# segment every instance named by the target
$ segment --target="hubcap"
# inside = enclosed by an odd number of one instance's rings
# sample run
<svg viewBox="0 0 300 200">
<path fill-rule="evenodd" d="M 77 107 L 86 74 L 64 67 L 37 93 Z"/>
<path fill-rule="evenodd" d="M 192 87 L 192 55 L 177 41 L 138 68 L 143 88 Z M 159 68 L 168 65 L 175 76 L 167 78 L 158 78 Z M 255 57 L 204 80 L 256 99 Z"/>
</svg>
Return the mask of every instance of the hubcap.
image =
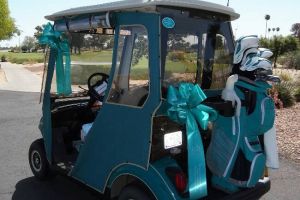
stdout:
<svg viewBox="0 0 300 200">
<path fill-rule="evenodd" d="M 40 153 L 39 152 L 35 150 L 35 151 L 32 152 L 31 157 L 31 162 L 33 169 L 37 172 L 38 172 L 42 169 L 42 165 Z"/>
</svg>

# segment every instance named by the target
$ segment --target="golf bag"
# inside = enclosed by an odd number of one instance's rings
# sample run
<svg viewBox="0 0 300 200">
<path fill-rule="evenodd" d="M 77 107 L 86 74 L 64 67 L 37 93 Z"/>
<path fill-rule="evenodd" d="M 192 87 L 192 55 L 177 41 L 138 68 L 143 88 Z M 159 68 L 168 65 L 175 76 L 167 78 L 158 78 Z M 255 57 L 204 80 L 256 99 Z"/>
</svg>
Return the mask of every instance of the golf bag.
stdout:
<svg viewBox="0 0 300 200">
<path fill-rule="evenodd" d="M 273 100 L 267 95 L 267 91 L 270 86 L 267 82 L 252 81 L 244 79 L 239 79 L 234 85 L 234 91 L 240 100 L 240 104 L 239 113 L 237 113 L 231 117 L 225 117 L 220 114 L 218 118 L 214 123 L 211 142 L 208 148 L 206 156 L 207 160 L 207 164 L 212 174 L 212 182 L 213 186 L 230 193 L 235 192 L 241 188 L 247 188 L 254 187 L 263 174 L 265 167 L 266 157 L 264 152 L 262 135 L 272 128 L 274 124 L 275 114 L 275 108 Z"/>
</svg>

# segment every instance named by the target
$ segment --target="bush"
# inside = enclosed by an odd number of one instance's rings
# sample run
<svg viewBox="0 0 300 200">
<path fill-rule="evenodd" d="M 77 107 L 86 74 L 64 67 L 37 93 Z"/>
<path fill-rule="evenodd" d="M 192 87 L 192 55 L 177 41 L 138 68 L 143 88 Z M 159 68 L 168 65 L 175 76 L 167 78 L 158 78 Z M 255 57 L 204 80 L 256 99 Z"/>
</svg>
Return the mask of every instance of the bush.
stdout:
<svg viewBox="0 0 300 200">
<path fill-rule="evenodd" d="M 289 107 L 290 107 L 294 105 L 295 104 L 294 89 L 294 85 L 288 82 L 282 82 L 282 83 L 274 85 L 273 92 L 273 94 L 277 92 L 278 94 L 278 98 L 282 103 L 284 108 Z M 272 93 L 271 91 L 271 95 L 272 97 Z"/>
<path fill-rule="evenodd" d="M 185 61 L 185 53 L 183 52 L 177 51 L 179 52 L 170 52 L 169 55 L 169 59 L 174 62 L 183 61 Z"/>
<path fill-rule="evenodd" d="M 28 52 L 29 48 L 28 50 L 27 46 L 22 46 L 21 49 L 22 52 L 24 53 Z"/>
<path fill-rule="evenodd" d="M 1 62 L 7 62 L 7 59 L 5 55 L 2 55 L 1 58 Z"/>
<path fill-rule="evenodd" d="M 295 95 L 295 100 L 298 102 L 300 102 L 300 86 L 295 90 L 294 97 Z"/>
<path fill-rule="evenodd" d="M 297 53 L 290 53 L 283 57 L 281 61 L 282 63 L 283 64 L 287 66 L 288 68 L 292 69 L 296 69 L 300 70 L 300 51 L 295 52 Z"/>
<path fill-rule="evenodd" d="M 281 100 L 280 100 L 278 96 L 278 92 L 276 88 L 273 86 L 272 89 L 270 89 L 269 93 L 271 98 L 274 100 L 274 105 L 275 103 L 276 108 L 282 109 L 283 108 L 283 104 Z"/>
<path fill-rule="evenodd" d="M 292 75 L 288 72 L 284 72 L 282 71 L 279 75 L 279 76 L 281 80 L 281 81 L 285 82 L 289 82 L 294 80 L 293 79 Z"/>
</svg>

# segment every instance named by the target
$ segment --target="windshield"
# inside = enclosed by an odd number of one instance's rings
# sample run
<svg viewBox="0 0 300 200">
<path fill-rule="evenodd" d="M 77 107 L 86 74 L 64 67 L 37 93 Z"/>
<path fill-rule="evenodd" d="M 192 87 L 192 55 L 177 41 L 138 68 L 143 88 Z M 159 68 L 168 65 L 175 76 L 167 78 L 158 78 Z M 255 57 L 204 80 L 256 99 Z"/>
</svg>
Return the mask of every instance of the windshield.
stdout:
<svg viewBox="0 0 300 200">
<path fill-rule="evenodd" d="M 83 92 L 88 89 L 88 80 L 91 75 L 95 73 L 104 73 L 109 75 L 111 68 L 113 47 L 114 41 L 114 37 L 113 32 L 110 34 L 100 34 L 78 33 L 73 32 L 67 34 L 68 42 L 70 46 L 71 60 L 71 72 L 70 76 L 71 80 L 72 95 Z M 54 74 L 52 81 L 51 93 L 56 96 L 57 90 L 56 68 Z"/>
<path fill-rule="evenodd" d="M 200 14 L 203 16 L 196 16 L 194 12 L 184 11 L 180 10 L 162 9 L 167 13 L 169 13 L 162 16 L 162 21 L 171 18 L 174 22 L 174 27 L 169 27 L 162 22 L 162 66 L 163 86 L 166 87 L 171 84 L 175 86 L 182 82 L 198 83 L 203 89 L 219 89 L 224 88 L 226 81 L 232 70 L 232 56 L 234 51 L 232 33 L 230 23 L 225 21 L 218 16 L 208 13 Z"/>
</svg>

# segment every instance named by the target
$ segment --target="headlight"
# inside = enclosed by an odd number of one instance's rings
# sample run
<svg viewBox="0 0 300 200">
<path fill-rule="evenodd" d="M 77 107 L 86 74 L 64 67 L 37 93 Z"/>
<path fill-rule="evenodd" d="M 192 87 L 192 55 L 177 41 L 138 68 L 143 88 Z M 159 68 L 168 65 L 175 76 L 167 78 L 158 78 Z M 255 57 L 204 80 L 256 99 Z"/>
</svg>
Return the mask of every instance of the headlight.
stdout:
<svg viewBox="0 0 300 200">
<path fill-rule="evenodd" d="M 173 148 L 179 146 L 183 145 L 182 144 L 182 133 L 181 131 L 177 131 L 177 132 L 168 133 L 164 135 L 164 148 L 167 149 Z"/>
</svg>

